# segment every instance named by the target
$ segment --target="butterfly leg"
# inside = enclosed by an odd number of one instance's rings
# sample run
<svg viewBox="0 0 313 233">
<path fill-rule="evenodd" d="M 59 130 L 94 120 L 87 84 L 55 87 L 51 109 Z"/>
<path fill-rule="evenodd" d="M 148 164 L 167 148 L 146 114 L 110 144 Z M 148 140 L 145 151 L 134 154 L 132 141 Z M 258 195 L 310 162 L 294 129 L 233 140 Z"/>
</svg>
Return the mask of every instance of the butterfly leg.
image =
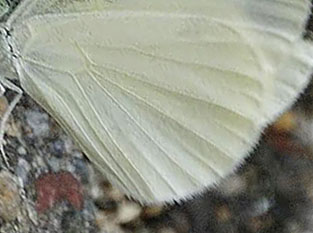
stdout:
<svg viewBox="0 0 313 233">
<path fill-rule="evenodd" d="M 4 138 L 5 128 L 10 115 L 14 108 L 21 98 L 23 93 L 22 89 L 21 89 L 17 86 L 8 80 L 6 79 L 2 79 L 0 82 L 0 96 L 3 96 L 6 88 L 14 91 L 17 93 L 14 98 L 12 102 L 9 105 L 7 109 L 2 117 L 0 125 L 0 152 L 7 167 L 9 166 L 8 160 L 5 154 L 3 144 L 4 146 Z"/>
</svg>

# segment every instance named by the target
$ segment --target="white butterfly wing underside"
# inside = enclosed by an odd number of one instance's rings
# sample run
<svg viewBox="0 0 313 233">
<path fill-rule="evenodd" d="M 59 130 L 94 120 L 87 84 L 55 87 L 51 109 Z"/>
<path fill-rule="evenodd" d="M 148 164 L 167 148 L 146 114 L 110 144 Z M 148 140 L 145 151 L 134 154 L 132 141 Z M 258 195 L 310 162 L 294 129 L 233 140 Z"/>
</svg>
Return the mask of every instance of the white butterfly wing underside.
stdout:
<svg viewBox="0 0 313 233">
<path fill-rule="evenodd" d="M 128 194 L 143 202 L 158 202 L 184 198 L 216 182 L 233 170 L 255 145 L 264 127 L 292 103 L 308 82 L 312 64 L 312 47 L 302 39 L 310 9 L 309 0 L 222 0 L 215 1 L 201 0 L 168 0 L 70 1 L 26 1 L 9 22 L 13 30 L 14 45 L 20 56 L 17 68 L 23 88 L 64 126 L 78 142 L 86 154 L 110 180 Z"/>
</svg>

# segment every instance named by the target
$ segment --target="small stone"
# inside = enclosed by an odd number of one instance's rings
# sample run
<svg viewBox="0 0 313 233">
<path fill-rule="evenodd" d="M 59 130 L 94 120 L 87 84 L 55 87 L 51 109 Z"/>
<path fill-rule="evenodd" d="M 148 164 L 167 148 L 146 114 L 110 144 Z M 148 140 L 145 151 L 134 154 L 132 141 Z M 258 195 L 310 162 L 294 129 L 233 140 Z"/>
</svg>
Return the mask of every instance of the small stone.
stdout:
<svg viewBox="0 0 313 233">
<path fill-rule="evenodd" d="M 241 193 L 245 191 L 247 187 L 247 184 L 244 178 L 237 175 L 233 175 L 224 179 L 219 186 L 219 190 L 225 195 L 229 196 L 234 195 Z"/>
<path fill-rule="evenodd" d="M 122 201 L 125 197 L 123 193 L 118 189 L 114 186 L 111 185 L 110 187 L 103 186 L 104 191 L 107 195 L 108 197 L 117 201 Z"/>
<path fill-rule="evenodd" d="M 21 155 L 26 155 L 27 153 L 26 149 L 22 146 L 19 146 L 17 150 L 17 152 Z"/>
<path fill-rule="evenodd" d="M 7 98 L 5 96 L 1 96 L 0 99 L 0 117 L 2 118 L 6 111 L 9 105 L 8 102 Z"/>
<path fill-rule="evenodd" d="M 37 137 L 46 137 L 49 135 L 50 129 L 49 122 L 49 118 L 47 114 L 36 111 L 27 111 L 25 114 L 27 123 L 31 128 L 32 129 L 32 133 Z"/>
<path fill-rule="evenodd" d="M 125 223 L 132 221 L 140 216 L 142 209 L 138 204 L 127 201 L 123 201 L 125 202 L 121 203 L 118 209 L 117 217 L 117 221 L 122 224 Z"/>
<path fill-rule="evenodd" d="M 65 154 L 66 153 L 71 154 L 75 153 L 75 155 L 73 156 L 81 158 L 83 157 L 82 153 L 77 151 L 77 147 L 76 146 L 70 137 L 64 135 L 62 138 L 64 145 Z"/>
<path fill-rule="evenodd" d="M 158 205 L 154 206 L 149 206 L 144 208 L 142 214 L 142 218 L 147 219 L 159 216 L 160 215 L 161 215 L 164 209 L 164 207 L 160 205 L 161 206 L 157 206 Z"/>
<path fill-rule="evenodd" d="M 269 229 L 275 223 L 270 215 L 266 216 L 268 215 L 265 216 L 261 216 L 250 218 L 248 222 L 246 223 L 248 227 L 251 231 L 251 232 L 255 233 L 264 232 L 269 232 L 264 230 L 267 229 Z M 296 232 L 292 231 L 290 231 L 294 233 Z"/>
<path fill-rule="evenodd" d="M 82 183 L 85 184 L 87 184 L 89 180 L 89 169 L 87 165 L 87 161 L 86 160 L 73 157 L 71 160 L 72 165 L 73 163 L 74 168 L 74 172 L 79 175 L 80 178 Z"/>
<path fill-rule="evenodd" d="M 62 160 L 54 156 L 52 157 L 47 157 L 47 163 L 53 172 L 57 172 L 61 170 L 61 166 Z"/>
<path fill-rule="evenodd" d="M 36 209 L 41 213 L 45 211 L 54 206 L 57 202 L 61 201 L 66 200 L 77 210 L 82 210 L 83 206 L 83 200 L 84 202 L 83 196 L 82 185 L 72 174 L 68 172 L 63 171 L 56 173 L 48 173 L 43 175 L 37 179 L 35 184 L 36 188 L 37 196 L 36 205 Z"/>
<path fill-rule="evenodd" d="M 215 214 L 218 221 L 218 222 L 222 222 L 221 223 L 229 221 L 231 219 L 232 215 L 230 211 L 230 210 L 227 205 L 223 205 L 218 207 L 215 209 Z"/>
<path fill-rule="evenodd" d="M 296 118 L 294 113 L 290 111 L 282 115 L 279 119 L 274 122 L 273 126 L 276 130 L 281 131 L 289 132 L 295 128 L 296 126 Z"/>
<path fill-rule="evenodd" d="M 15 137 L 16 137 L 21 133 L 19 125 L 15 123 L 11 117 L 10 115 L 9 118 L 7 122 L 6 121 L 5 129 L 5 133 L 10 136 Z M 1 120 L 2 118 L 6 112 L 9 106 L 9 104 L 7 99 L 5 96 L 1 96 L 0 99 L 0 116 Z"/>
<path fill-rule="evenodd" d="M 261 198 L 253 204 L 252 209 L 252 211 L 251 216 L 254 217 L 262 215 L 267 213 L 270 208 L 271 208 L 273 204 L 270 200 L 265 197 Z"/>
<path fill-rule="evenodd" d="M 64 141 L 59 139 L 57 140 L 56 140 L 50 144 L 50 152 L 55 156 L 58 158 L 62 158 L 63 155 L 65 151 Z"/>
<path fill-rule="evenodd" d="M 14 179 L 12 174 L 6 171 L 1 171 L 0 174 L 0 217 L 5 221 L 9 221 L 14 220 L 17 216 L 19 212 L 20 201 L 19 190 L 16 180 Z"/>
<path fill-rule="evenodd" d="M 15 121 L 10 119 L 7 123 L 6 128 L 6 135 L 13 137 L 20 137 L 21 133 L 21 127 L 20 123 L 16 122 Z"/>
<path fill-rule="evenodd" d="M 30 173 L 31 167 L 30 165 L 24 158 L 20 157 L 19 156 L 17 166 L 15 170 L 16 175 L 22 180 L 23 184 L 26 184 L 28 181 L 29 171 Z"/>
<path fill-rule="evenodd" d="M 99 229 L 101 233 L 124 233 L 124 232 L 121 228 L 116 222 L 114 217 L 108 215 L 104 212 L 102 211 L 98 211 L 96 214 L 96 224 Z"/>
</svg>

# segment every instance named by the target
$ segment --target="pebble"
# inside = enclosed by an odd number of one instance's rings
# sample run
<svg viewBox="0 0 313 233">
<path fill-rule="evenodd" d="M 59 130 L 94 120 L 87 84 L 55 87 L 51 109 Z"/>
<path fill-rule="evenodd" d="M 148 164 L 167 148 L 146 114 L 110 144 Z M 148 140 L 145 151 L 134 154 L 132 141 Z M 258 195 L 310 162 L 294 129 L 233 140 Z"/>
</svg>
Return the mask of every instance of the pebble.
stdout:
<svg viewBox="0 0 313 233">
<path fill-rule="evenodd" d="M 117 213 L 117 221 L 121 224 L 123 224 L 131 221 L 139 217 L 141 213 L 142 209 L 138 204 L 132 202 L 126 201 L 125 201 L 119 205 Z"/>
<path fill-rule="evenodd" d="M 8 102 L 7 98 L 5 96 L 1 96 L 0 99 L 0 117 L 2 117 L 6 111 L 9 105 Z"/>
<path fill-rule="evenodd" d="M 25 158 L 19 157 L 16 169 L 15 170 L 16 175 L 22 180 L 23 184 L 29 183 L 28 182 L 28 176 L 31 169 L 31 168 L 30 164 L 24 159 Z"/>
<path fill-rule="evenodd" d="M 27 154 L 27 152 L 25 148 L 26 147 L 20 146 L 19 146 L 17 150 L 18 153 L 23 156 Z"/>
<path fill-rule="evenodd" d="M 27 124 L 31 127 L 33 136 L 37 137 L 41 137 L 43 138 L 48 136 L 49 134 L 50 129 L 49 122 L 49 118 L 48 114 L 37 111 L 27 111 L 25 112 L 26 120 Z"/>
<path fill-rule="evenodd" d="M 215 210 L 215 214 L 218 222 L 222 224 L 225 222 L 229 221 L 232 216 L 232 212 L 231 214 L 229 207 L 226 205 L 222 205 L 218 207 Z"/>
<path fill-rule="evenodd" d="M 264 197 L 255 202 L 251 208 L 251 214 L 253 217 L 262 215 L 266 213 L 272 206 L 273 204 L 268 198 Z"/>
<path fill-rule="evenodd" d="M 98 226 L 100 233 L 124 233 L 124 232 L 117 222 L 116 223 L 115 216 L 113 215 L 109 215 L 105 212 L 101 211 L 98 211 L 96 214 L 96 225 Z"/>
<path fill-rule="evenodd" d="M 5 221 L 11 221 L 13 220 L 18 216 L 20 203 L 19 189 L 17 183 L 17 182 L 12 174 L 4 170 L 3 169 L 0 173 L 0 217 Z"/>
<path fill-rule="evenodd" d="M 224 195 L 228 196 L 235 195 L 241 193 L 245 191 L 247 186 L 246 180 L 242 177 L 238 175 L 231 175 L 222 181 L 218 187 L 219 189 L 223 194 Z"/>
<path fill-rule="evenodd" d="M 148 206 L 144 208 L 143 209 L 142 214 L 142 218 L 147 218 L 147 219 L 155 217 L 160 215 L 164 210 L 165 209 L 164 206 L 160 205 L 155 205 L 151 206 Z"/>
</svg>

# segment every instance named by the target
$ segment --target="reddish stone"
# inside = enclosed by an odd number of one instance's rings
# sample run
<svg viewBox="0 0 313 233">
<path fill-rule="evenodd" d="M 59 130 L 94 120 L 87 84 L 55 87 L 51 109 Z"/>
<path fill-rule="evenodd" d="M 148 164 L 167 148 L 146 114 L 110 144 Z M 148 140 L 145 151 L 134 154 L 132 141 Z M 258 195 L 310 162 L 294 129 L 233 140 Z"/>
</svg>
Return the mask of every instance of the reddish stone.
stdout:
<svg viewBox="0 0 313 233">
<path fill-rule="evenodd" d="M 265 134 L 266 142 L 277 151 L 282 153 L 286 153 L 305 154 L 306 151 L 304 147 L 296 140 L 295 140 L 289 132 L 278 130 L 273 127 L 269 127 L 266 131 Z"/>
<path fill-rule="evenodd" d="M 54 206 L 58 202 L 65 200 L 67 200 L 75 209 L 80 210 L 83 208 L 83 197 L 82 186 L 80 182 L 69 172 L 62 171 L 57 173 L 48 173 L 41 176 L 36 180 L 35 186 L 37 194 L 36 206 L 37 210 L 41 213 Z"/>
</svg>

